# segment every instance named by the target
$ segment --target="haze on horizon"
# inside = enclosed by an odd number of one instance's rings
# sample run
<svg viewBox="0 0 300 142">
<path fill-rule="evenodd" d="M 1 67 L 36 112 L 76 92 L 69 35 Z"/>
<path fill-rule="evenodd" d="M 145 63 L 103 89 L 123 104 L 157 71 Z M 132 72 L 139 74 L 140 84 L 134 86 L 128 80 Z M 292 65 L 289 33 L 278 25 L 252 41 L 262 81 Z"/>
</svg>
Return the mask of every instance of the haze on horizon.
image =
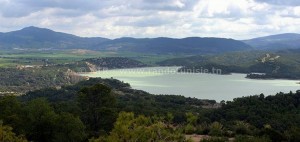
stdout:
<svg viewBox="0 0 300 142">
<path fill-rule="evenodd" d="M 41 0 L 37 1 L 33 0 L 0 0 L 0 32 L 6 32 L 16 30 L 29 26 L 34 26 L 48 28 L 57 31 L 64 32 L 86 37 L 105 37 L 109 38 L 128 37 L 135 37 L 139 38 L 146 37 L 171 37 L 176 38 L 196 36 L 203 37 L 219 37 L 239 39 L 247 39 L 260 36 L 283 33 L 300 33 L 300 0 L 163 0 L 132 0 L 128 1 L 116 0 L 91 0 L 87 1 L 79 0 Z"/>
</svg>

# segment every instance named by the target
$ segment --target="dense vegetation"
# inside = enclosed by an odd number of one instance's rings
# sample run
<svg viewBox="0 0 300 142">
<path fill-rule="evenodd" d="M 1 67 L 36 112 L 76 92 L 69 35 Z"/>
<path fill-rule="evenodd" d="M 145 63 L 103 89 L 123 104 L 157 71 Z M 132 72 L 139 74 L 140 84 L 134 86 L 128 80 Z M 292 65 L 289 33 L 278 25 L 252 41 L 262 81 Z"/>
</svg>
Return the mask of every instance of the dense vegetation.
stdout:
<svg viewBox="0 0 300 142">
<path fill-rule="evenodd" d="M 166 60 L 157 64 L 165 66 L 172 65 L 183 66 L 179 71 L 193 71 L 197 69 L 208 69 L 211 74 L 213 68 L 222 70 L 222 75 L 235 72 L 242 73 L 247 73 L 249 78 L 284 78 L 295 79 L 300 78 L 300 50 L 296 49 L 273 52 L 261 51 L 252 51 L 210 55 L 188 56 L 195 54 L 202 54 L 221 53 L 233 51 L 244 51 L 252 48 L 246 44 L 231 39 L 213 38 L 189 38 L 179 39 L 163 38 L 145 39 L 123 38 L 112 40 L 101 38 L 84 38 L 34 27 L 30 27 L 22 30 L 8 33 L 0 33 L 0 48 L 14 48 L 18 53 L 12 55 L 11 52 L 0 52 L 0 142 L 24 142 L 28 141 L 45 142 L 83 142 L 87 141 L 96 142 L 151 141 L 189 141 L 196 140 L 207 141 L 266 142 L 271 141 L 278 142 L 283 141 L 296 142 L 300 141 L 300 92 L 280 93 L 273 96 L 260 95 L 238 98 L 231 101 L 218 103 L 213 100 L 202 100 L 173 95 L 153 95 L 143 91 L 131 89 L 129 84 L 113 79 L 103 79 L 99 78 L 86 80 L 75 72 L 87 72 L 105 69 L 144 67 L 148 65 L 132 59 L 119 57 L 100 58 L 90 58 L 91 53 L 95 57 L 99 56 L 88 50 L 74 50 L 75 55 L 88 53 L 80 58 L 55 52 L 52 47 L 63 49 L 76 48 L 85 48 L 98 50 L 142 52 L 146 55 L 134 55 L 130 58 L 144 60 L 154 65 L 157 60 L 152 58 L 162 53 L 172 53 L 164 56 L 158 60 L 179 56 L 182 52 L 184 58 Z M 252 41 L 262 44 L 275 45 L 271 43 L 266 43 L 265 39 L 256 39 Z M 46 57 L 36 50 L 48 51 Z M 31 48 L 30 53 L 22 54 L 26 48 Z M 286 38 L 282 35 L 265 38 Z M 281 48 L 285 45 L 277 43 L 275 48 Z M 292 43 L 286 45 L 294 47 L 298 46 Z M 253 72 L 263 73 L 265 74 L 250 74 Z M 111 52 L 109 56 L 114 56 L 115 52 Z M 153 53 L 148 57 L 146 53 Z M 24 93 L 20 96 L 15 93 Z M 33 49 L 37 54 L 32 53 Z"/>
<path fill-rule="evenodd" d="M 202 69 L 202 70 L 206 69 L 210 71 L 209 73 L 212 73 L 212 69 L 217 69 L 221 70 L 222 74 L 235 73 L 243 73 L 250 74 L 246 77 L 251 78 L 259 78 L 266 79 L 275 78 L 298 79 L 300 78 L 300 60 L 296 57 L 300 56 L 300 52 L 297 50 L 283 50 L 285 51 L 280 51 L 272 53 L 272 52 L 261 51 L 245 52 L 238 52 L 216 55 L 210 55 L 194 56 L 182 58 L 172 59 L 166 60 L 158 63 L 159 65 L 168 66 L 176 65 L 179 66 L 184 66 L 178 71 L 182 72 L 189 71 L 197 71 L 197 69 Z M 264 73 L 262 74 L 251 74 L 253 73 Z"/>
<path fill-rule="evenodd" d="M 36 67 L 32 68 L 31 67 L 27 68 L 0 68 L 0 92 L 16 92 L 20 93 L 25 92 L 31 90 L 43 88 L 48 87 L 55 87 L 60 86 L 66 84 L 71 84 L 81 80 L 81 77 L 75 77 L 73 73 L 65 67 Z"/>
<path fill-rule="evenodd" d="M 12 92 L 23 93 L 32 90 L 39 89 L 47 87 L 59 87 L 63 85 L 71 84 L 78 83 L 76 82 L 86 79 L 78 75 L 77 72 L 88 72 L 95 71 L 103 69 L 130 68 L 137 67 L 142 67 L 146 66 L 146 65 L 138 61 L 127 58 L 117 57 L 108 57 L 106 58 L 97 58 L 85 59 L 81 61 L 74 62 L 62 64 L 56 64 L 34 65 L 26 65 L 28 66 L 19 65 L 15 67 L 11 67 L 1 68 L 0 66 L 0 96 L 2 92 Z"/>
<path fill-rule="evenodd" d="M 207 106 L 216 105 L 215 101 L 201 100 L 179 96 L 167 95 L 152 95 L 145 92 L 131 89 L 129 85 L 113 79 L 102 79 L 98 78 L 80 82 L 75 85 L 65 86 L 60 89 L 51 88 L 29 92 L 25 95 L 20 97 L 6 96 L 0 98 L 0 120 L 2 120 L 0 127 L 0 131 L 4 132 L 0 138 L 11 139 L 11 141 L 41 141 L 45 142 L 50 141 L 86 141 L 88 140 L 97 142 L 102 141 L 112 142 L 121 141 L 147 141 L 151 139 L 154 141 L 188 141 L 190 134 L 196 134 L 205 136 L 204 141 L 227 141 L 230 139 L 234 141 L 288 141 L 295 142 L 299 141 L 300 133 L 300 92 L 284 94 L 280 93 L 274 96 L 266 96 L 262 95 L 237 98 L 232 101 L 225 102 L 221 102 L 221 107 L 216 109 L 207 108 L 203 106 Z"/>
<path fill-rule="evenodd" d="M 143 63 L 132 59 L 120 57 L 108 57 L 104 58 L 96 58 L 86 59 L 81 62 L 87 62 L 95 66 L 97 70 L 106 69 L 114 69 L 129 68 L 146 67 L 147 65 Z"/>
</svg>

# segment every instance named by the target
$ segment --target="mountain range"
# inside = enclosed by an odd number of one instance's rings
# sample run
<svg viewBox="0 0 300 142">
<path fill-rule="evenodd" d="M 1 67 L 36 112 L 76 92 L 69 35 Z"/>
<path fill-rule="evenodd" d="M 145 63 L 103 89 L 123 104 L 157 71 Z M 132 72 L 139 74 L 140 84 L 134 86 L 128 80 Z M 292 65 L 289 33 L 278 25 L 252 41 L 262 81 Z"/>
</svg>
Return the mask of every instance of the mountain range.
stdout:
<svg viewBox="0 0 300 142">
<path fill-rule="evenodd" d="M 250 45 L 256 49 L 261 50 L 274 50 L 289 49 L 293 49 L 300 48 L 300 34 L 292 33 L 284 33 L 286 34 L 281 34 L 268 36 L 256 38 L 248 40 L 246 40 L 242 41 Z"/>
<path fill-rule="evenodd" d="M 193 54 L 195 53 L 199 54 L 204 53 L 218 53 L 234 51 L 240 51 L 251 50 L 252 47 L 240 41 L 231 39 L 219 38 L 209 38 L 191 37 L 180 39 L 160 37 L 161 38 L 120 38 L 111 40 L 106 38 L 97 37 L 91 38 L 86 38 L 64 33 L 58 32 L 53 31 L 49 29 L 40 28 L 36 27 L 29 27 L 16 31 L 9 32 L 0 34 L 0 49 L 48 49 L 83 49 L 107 51 L 121 51 L 151 53 L 189 53 Z"/>
<path fill-rule="evenodd" d="M 21 30 L 4 33 L 0 34 L 0 48 L 9 49 L 17 48 L 18 49 L 39 49 L 44 48 L 42 49 L 49 48 L 57 49 L 78 48 L 84 48 L 93 46 L 105 41 L 109 40 L 105 38 L 84 38 L 69 34 L 58 32 L 53 31 L 48 29 L 33 27 L 28 27 Z"/>
<path fill-rule="evenodd" d="M 15 31 L 3 33 L 0 33 L 0 49 L 11 50 L 13 49 L 18 50 L 48 50 L 83 49 L 103 51 L 121 51 L 130 52 L 153 53 L 176 53 L 201 54 L 220 53 L 236 51 L 244 51 L 257 49 L 258 50 L 264 50 L 291 49 L 300 48 L 300 34 L 294 34 L 292 33 L 268 36 L 241 41 L 232 39 L 208 37 L 189 37 L 180 39 L 163 37 L 155 38 L 135 38 L 127 37 L 115 39 L 111 39 L 100 37 L 81 37 L 74 35 L 55 31 L 48 29 L 35 27 L 31 26 Z"/>
<path fill-rule="evenodd" d="M 113 49 L 121 51 L 130 51 L 141 52 L 146 53 L 144 52 L 157 53 L 192 53 L 190 54 L 197 53 L 219 53 L 235 51 L 240 51 L 251 50 L 252 47 L 240 41 L 235 40 L 231 39 L 219 38 L 206 38 L 194 37 L 190 37 L 179 39 L 161 37 L 159 38 L 145 38 L 141 39 L 133 38 L 122 38 L 104 42 L 100 43 L 100 47 L 107 49 Z"/>
</svg>

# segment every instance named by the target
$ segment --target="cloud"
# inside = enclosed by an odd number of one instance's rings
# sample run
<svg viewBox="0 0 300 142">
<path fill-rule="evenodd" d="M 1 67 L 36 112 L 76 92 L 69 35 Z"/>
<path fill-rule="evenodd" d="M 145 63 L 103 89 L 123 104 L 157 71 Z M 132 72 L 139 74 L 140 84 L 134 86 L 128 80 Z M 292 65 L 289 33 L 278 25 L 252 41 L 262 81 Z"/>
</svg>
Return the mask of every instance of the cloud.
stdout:
<svg viewBox="0 0 300 142">
<path fill-rule="evenodd" d="M 151 10 L 155 10 L 172 11 L 181 11 L 188 10 L 192 9 L 194 5 L 199 1 L 197 0 L 161 0 L 137 0 L 136 2 L 132 3 L 133 7 L 135 8 Z"/>
<path fill-rule="evenodd" d="M 299 18 L 300 16 L 300 6 L 296 6 L 298 7 L 290 7 L 277 12 L 279 16 L 280 15 L 283 17 L 288 17 Z"/>
<path fill-rule="evenodd" d="M 159 14 L 154 14 L 154 15 L 139 17 L 135 18 L 133 17 L 129 18 L 125 18 L 128 20 L 124 20 L 123 18 L 119 19 L 118 20 L 115 24 L 117 26 L 124 26 L 141 27 L 157 27 L 169 24 L 169 23 L 173 22 L 172 18 L 171 17 L 167 17 L 161 18 L 164 17 Z"/>
<path fill-rule="evenodd" d="M 87 0 L 89 1 L 78 0 L 0 0 L 0 31 L 3 32 L 20 29 L 27 26 L 37 26 L 74 34 L 82 36 L 99 36 L 111 38 L 117 38 L 125 36 L 142 37 L 158 37 L 163 36 L 171 37 L 206 36 L 221 37 L 241 39 L 287 32 L 300 32 L 298 26 L 300 23 L 300 6 L 297 6 L 298 1 L 287 1 L 283 4 L 279 4 L 276 0 L 271 1 L 255 0 L 157 0 L 132 0 L 128 1 L 120 0 Z"/>
<path fill-rule="evenodd" d="M 300 1 L 298 0 L 255 0 L 258 2 L 267 3 L 275 5 L 280 5 L 295 6 L 300 6 Z"/>
</svg>

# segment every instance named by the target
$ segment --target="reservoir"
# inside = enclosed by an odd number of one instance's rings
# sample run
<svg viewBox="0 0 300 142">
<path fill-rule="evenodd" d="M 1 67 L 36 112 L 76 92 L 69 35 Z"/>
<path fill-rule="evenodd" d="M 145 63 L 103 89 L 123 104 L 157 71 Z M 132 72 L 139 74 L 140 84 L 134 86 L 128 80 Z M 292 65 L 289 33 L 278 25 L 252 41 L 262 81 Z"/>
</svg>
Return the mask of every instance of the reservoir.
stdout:
<svg viewBox="0 0 300 142">
<path fill-rule="evenodd" d="M 194 97 L 200 99 L 210 99 L 218 101 L 224 100 L 226 101 L 231 100 L 238 97 L 254 95 L 258 95 L 262 93 L 266 96 L 269 95 L 274 95 L 279 92 L 283 92 L 287 93 L 291 91 L 295 92 L 295 91 L 300 89 L 299 81 L 293 80 L 275 79 L 277 80 L 263 80 L 249 79 L 245 78 L 246 74 L 240 74 L 222 75 L 199 73 L 180 73 L 176 72 L 179 67 L 149 67 L 145 68 L 121 69 L 101 71 L 82 74 L 85 76 L 94 77 L 108 78 L 112 78 L 120 80 L 130 84 L 133 89 L 143 90 L 152 94 L 163 94 L 182 95 L 188 97 Z"/>
</svg>

